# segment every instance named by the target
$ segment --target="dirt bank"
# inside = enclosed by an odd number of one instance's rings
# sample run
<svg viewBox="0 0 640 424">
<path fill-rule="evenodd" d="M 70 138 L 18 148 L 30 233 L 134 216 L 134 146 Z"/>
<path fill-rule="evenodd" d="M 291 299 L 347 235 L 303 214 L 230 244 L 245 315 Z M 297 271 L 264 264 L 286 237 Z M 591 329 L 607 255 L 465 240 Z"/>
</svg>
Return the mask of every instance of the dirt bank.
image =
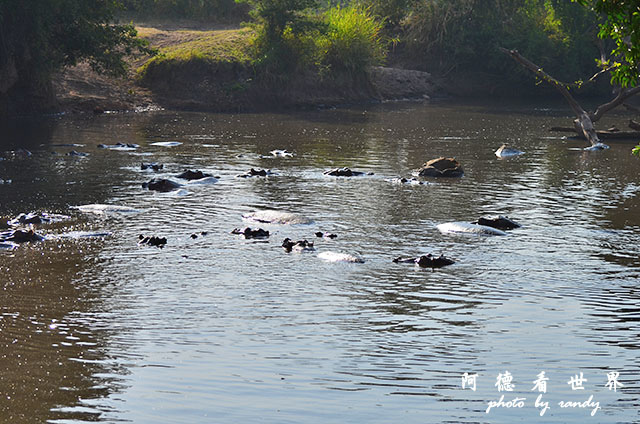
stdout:
<svg viewBox="0 0 640 424">
<path fill-rule="evenodd" d="M 119 79 L 97 74 L 85 63 L 67 69 L 55 78 L 54 85 L 61 109 L 66 112 L 99 113 L 105 111 L 122 111 L 154 108 L 223 111 L 257 111 L 293 108 L 306 108 L 376 101 L 411 99 L 427 99 L 439 91 L 433 79 L 428 73 L 401 69 L 379 67 L 371 69 L 367 75 L 355 80 L 351 78 L 320 79 L 317 75 L 299 75 L 285 83 L 272 83 L 258 82 L 253 70 L 244 63 L 225 59 L 217 61 L 187 61 L 149 68 L 144 79 L 140 79 L 135 70 L 147 62 L 150 58 L 138 58 L 130 62 L 131 70 L 127 78 Z M 177 46 L 229 33 L 229 28 L 215 30 L 190 28 L 186 30 L 139 26 L 139 34 L 150 42 L 151 47 L 165 50 Z"/>
</svg>

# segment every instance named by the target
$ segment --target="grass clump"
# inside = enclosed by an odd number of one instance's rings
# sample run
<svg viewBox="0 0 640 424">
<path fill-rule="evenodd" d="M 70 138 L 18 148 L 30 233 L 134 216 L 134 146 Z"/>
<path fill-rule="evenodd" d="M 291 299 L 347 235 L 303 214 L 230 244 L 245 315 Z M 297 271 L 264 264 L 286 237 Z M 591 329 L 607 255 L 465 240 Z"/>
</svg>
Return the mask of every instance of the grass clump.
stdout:
<svg viewBox="0 0 640 424">
<path fill-rule="evenodd" d="M 382 64 L 386 56 L 388 42 L 383 35 L 384 22 L 374 17 L 368 9 L 356 4 L 345 7 L 336 6 L 329 9 L 324 15 L 326 26 L 325 34 L 318 39 L 317 44 L 320 51 L 321 63 L 334 71 L 344 71 L 354 74 L 362 73 L 370 66 Z"/>
</svg>

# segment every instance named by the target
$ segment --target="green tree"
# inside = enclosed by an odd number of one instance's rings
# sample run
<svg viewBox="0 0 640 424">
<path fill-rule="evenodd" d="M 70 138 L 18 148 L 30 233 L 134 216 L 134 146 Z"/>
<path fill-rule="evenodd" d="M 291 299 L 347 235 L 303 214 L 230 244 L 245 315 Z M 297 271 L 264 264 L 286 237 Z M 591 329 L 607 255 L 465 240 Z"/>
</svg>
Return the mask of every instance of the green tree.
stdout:
<svg viewBox="0 0 640 424">
<path fill-rule="evenodd" d="M 309 12 L 318 5 L 316 0 L 235 0 L 241 3 L 248 3 L 252 8 L 250 14 L 254 20 L 252 24 L 257 33 L 254 43 L 254 55 L 256 64 L 268 75 L 285 75 L 294 71 L 308 61 L 314 50 L 313 41 L 308 35 L 319 28 L 319 20 L 313 18 Z"/>
<path fill-rule="evenodd" d="M 114 13 L 120 4 L 117 0 L 0 0 L 0 117 L 12 113 L 22 113 L 51 109 L 55 103 L 50 78 L 57 71 L 66 66 L 75 64 L 82 59 L 87 59 L 95 70 L 122 76 L 126 71 L 125 56 L 135 52 L 148 51 L 141 40 L 137 38 L 135 29 L 130 25 L 114 25 Z"/>
<path fill-rule="evenodd" d="M 513 86 L 522 84 L 524 74 L 505 61 L 497 47 L 516 48 L 525 55 L 537 58 L 543 67 L 564 79 L 575 79 L 596 69 L 592 59 L 597 52 L 596 46 L 587 39 L 596 32 L 588 30 L 595 25 L 595 18 L 588 15 L 583 7 L 560 0 L 422 0 L 416 2 L 404 21 L 405 34 L 403 38 L 408 45 L 408 53 L 415 58 L 422 58 L 426 69 L 440 73 L 456 75 L 471 69 L 476 76 L 480 72 L 504 87 L 506 78 Z"/>
<path fill-rule="evenodd" d="M 610 59 L 603 60 L 601 65 L 610 69 L 612 78 L 611 82 L 625 88 L 638 86 L 640 75 L 640 4 L 635 0 L 608 1 L 604 0 L 576 0 L 581 4 L 601 14 L 603 18 L 599 34 L 600 38 L 613 40 L 614 45 Z M 633 149 L 633 153 L 640 156 L 640 144 Z"/>
</svg>

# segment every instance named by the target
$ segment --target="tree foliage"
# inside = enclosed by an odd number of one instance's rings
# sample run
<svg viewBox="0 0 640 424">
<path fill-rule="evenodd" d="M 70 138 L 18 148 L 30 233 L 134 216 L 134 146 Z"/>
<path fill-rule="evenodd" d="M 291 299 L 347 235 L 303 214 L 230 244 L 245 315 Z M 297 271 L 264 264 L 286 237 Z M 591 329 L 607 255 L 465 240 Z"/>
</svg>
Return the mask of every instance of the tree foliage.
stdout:
<svg viewBox="0 0 640 424">
<path fill-rule="evenodd" d="M 581 6 L 561 0 L 423 0 L 415 3 L 403 22 L 405 31 L 403 38 L 409 46 L 409 52 L 413 55 L 421 51 L 427 68 L 439 72 L 455 72 L 467 69 L 502 76 L 514 75 L 513 65 L 505 61 L 497 47 L 504 47 L 517 49 L 525 55 L 537 58 L 541 65 L 564 80 L 577 78 L 595 69 L 593 58 L 598 49 L 593 42 L 595 31 L 595 16 Z"/>
<path fill-rule="evenodd" d="M 179 18 L 198 20 L 217 20 L 215 21 L 243 18 L 246 16 L 246 8 L 236 3 L 235 0 L 123 0 L 124 9 L 138 17 Z"/>
<path fill-rule="evenodd" d="M 638 85 L 639 81 L 640 57 L 640 2 L 630 0 L 609 1 L 601 0 L 578 0 L 579 3 L 590 8 L 596 12 L 602 15 L 603 21 L 600 25 L 599 36 L 604 39 L 611 39 L 614 44 L 610 59 L 605 59 L 601 66 L 611 66 L 612 83 L 625 87 Z"/>
<path fill-rule="evenodd" d="M 319 28 L 319 20 L 312 16 L 310 10 L 318 5 L 316 0 L 235 0 L 241 3 L 248 3 L 251 7 L 250 15 L 253 19 L 252 25 L 256 32 L 253 54 L 257 65 L 269 75 L 287 74 L 295 71 L 309 61 L 309 57 L 314 54 L 314 46 L 313 39 L 310 34 Z"/>
<path fill-rule="evenodd" d="M 611 52 L 611 58 L 606 58 L 602 61 L 601 66 L 610 68 L 612 77 L 610 83 L 619 85 L 623 88 L 638 86 L 640 75 L 640 4 L 634 0 L 607 1 L 603 0 L 577 0 L 577 2 L 601 14 L 604 21 L 600 24 L 599 37 L 612 40 L 615 46 Z M 632 153 L 640 157 L 640 144 L 633 149 Z"/>
<path fill-rule="evenodd" d="M 87 59 L 95 70 L 121 76 L 127 70 L 123 57 L 137 51 L 147 51 L 142 41 L 136 38 L 136 32 L 132 25 L 113 25 L 114 13 L 119 4 L 116 0 L 32 0 L 28 1 L 16 0 L 0 0 L 0 81 L 0 115 L 7 111 L 17 100 L 24 101 L 19 97 L 46 97 L 49 90 L 49 81 L 53 73 L 65 66 L 75 64 L 82 59 Z"/>
</svg>

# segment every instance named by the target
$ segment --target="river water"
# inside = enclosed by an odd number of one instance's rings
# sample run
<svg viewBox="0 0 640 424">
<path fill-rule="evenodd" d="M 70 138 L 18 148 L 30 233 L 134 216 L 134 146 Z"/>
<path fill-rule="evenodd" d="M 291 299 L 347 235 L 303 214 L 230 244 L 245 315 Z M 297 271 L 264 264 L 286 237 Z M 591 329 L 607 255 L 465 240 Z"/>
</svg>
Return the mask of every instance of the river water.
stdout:
<svg viewBox="0 0 640 424">
<path fill-rule="evenodd" d="M 47 240 L 0 252 L 0 422 L 267 423 L 501 423 L 524 422 L 567 423 L 640 423 L 640 160 L 630 155 L 632 144 L 609 142 L 611 150 L 583 152 L 584 142 L 565 139 L 547 129 L 571 122 L 564 107 L 540 108 L 519 105 L 431 104 L 406 103 L 286 114 L 244 115 L 160 112 L 50 118 L 42 122 L 19 121 L 3 129 L 1 151 L 24 145 L 33 156 L 9 155 L 0 162 L 0 194 L 0 215 L 6 220 L 29 211 L 65 214 L 71 219 L 35 227 Z M 472 221 L 487 213 L 507 215 L 524 225 L 505 236 L 441 235 L 435 225 L 450 221 Z M 389 178 L 408 176 L 428 159 L 454 155 L 466 169 L 463 179 L 429 180 L 423 185 L 393 184 Z M 172 177 L 189 167 L 220 176 L 215 185 L 188 184 L 176 193 L 156 193 L 140 187 L 154 176 Z M 313 221 L 304 225 L 257 224 L 242 219 L 243 214 L 267 208 L 302 214 Z M 391 261 L 394 257 L 426 254 L 445 254 L 457 263 L 434 271 Z M 279 246 L 285 237 L 315 241 L 316 252 L 287 253 Z M 247 240 L 229 232 L 243 226 L 261 227 L 272 232 L 269 240 Z M 366 263 L 331 263 L 317 257 L 327 251 L 360 255 Z M 92 204 L 119 205 L 131 210 L 103 214 L 85 213 L 72 207 Z M 527 153 L 517 158 L 499 161 L 493 153 L 505 141 Z M 375 175 L 346 178 L 323 176 L 325 170 L 345 166 Z M 137 245 L 139 234 L 167 237 L 165 248 Z M 97 144 L 138 143 L 134 151 L 99 149 Z M 272 169 L 270 177 L 236 178 L 251 168 Z M 140 162 L 161 162 L 165 168 L 158 173 L 140 170 Z M 476 376 L 476 390 L 461 386 L 464 373 Z M 272 157 L 272 149 L 289 149 L 294 157 Z M 335 240 L 314 237 L 316 230 L 337 233 Z M 72 148 L 89 156 L 67 156 Z M 100 238 L 79 236 L 105 232 Z M 173 147 L 154 143 L 181 142 Z"/>
</svg>

